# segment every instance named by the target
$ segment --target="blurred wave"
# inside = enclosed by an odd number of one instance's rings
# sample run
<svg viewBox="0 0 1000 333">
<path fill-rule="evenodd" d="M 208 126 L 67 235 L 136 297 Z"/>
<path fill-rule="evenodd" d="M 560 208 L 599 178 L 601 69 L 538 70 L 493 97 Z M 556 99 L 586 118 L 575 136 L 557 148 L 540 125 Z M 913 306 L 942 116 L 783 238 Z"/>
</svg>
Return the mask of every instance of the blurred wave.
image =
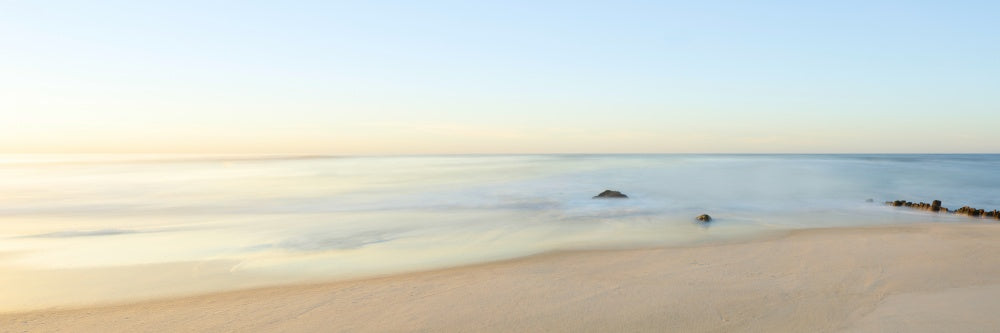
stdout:
<svg viewBox="0 0 1000 333">
<path fill-rule="evenodd" d="M 276 280 L 290 276 L 339 277 L 453 265 L 563 249 L 668 245 L 740 236 L 776 229 L 965 220 L 883 207 L 876 202 L 900 199 L 914 201 L 942 200 L 945 206 L 1000 207 L 1000 155 L 524 155 L 348 157 L 344 156 L 0 155 L 0 253 L 18 253 L 0 257 L 0 269 L 8 275 L 31 270 L 93 269 L 187 262 L 235 262 L 226 274 L 263 274 Z M 623 191 L 631 198 L 624 200 L 594 200 L 590 197 L 606 189 Z M 692 221 L 694 216 L 708 212 L 715 220 L 707 228 Z"/>
</svg>

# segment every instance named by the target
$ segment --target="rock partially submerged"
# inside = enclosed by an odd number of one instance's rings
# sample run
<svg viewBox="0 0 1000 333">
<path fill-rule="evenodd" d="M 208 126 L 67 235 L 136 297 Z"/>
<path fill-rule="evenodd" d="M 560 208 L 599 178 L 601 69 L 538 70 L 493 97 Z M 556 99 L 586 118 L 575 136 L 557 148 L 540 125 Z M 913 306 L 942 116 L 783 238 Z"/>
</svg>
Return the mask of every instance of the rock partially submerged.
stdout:
<svg viewBox="0 0 1000 333">
<path fill-rule="evenodd" d="M 706 223 L 711 221 L 713 219 L 707 214 L 704 214 L 700 215 L 696 218 L 699 222 Z"/>
<path fill-rule="evenodd" d="M 993 219 L 1000 220 L 1000 211 L 997 210 L 987 211 L 984 209 L 977 209 L 969 206 L 965 206 L 955 211 L 956 214 L 961 214 L 973 217 L 991 218 Z"/>
<path fill-rule="evenodd" d="M 628 198 L 628 196 L 618 191 L 609 190 L 605 190 L 596 196 L 592 197 L 595 199 L 602 198 Z"/>
<path fill-rule="evenodd" d="M 941 200 L 935 200 L 931 203 L 920 202 L 918 203 L 910 202 L 903 200 L 897 200 L 895 201 L 890 201 L 884 202 L 888 205 L 896 207 L 907 207 L 920 210 L 924 210 L 936 212 L 948 212 L 947 208 L 941 206 Z"/>
<path fill-rule="evenodd" d="M 1000 211 L 996 210 L 989 211 L 968 206 L 964 206 L 954 211 L 949 211 L 949 209 L 941 206 L 941 200 L 935 200 L 930 204 L 922 202 L 916 203 L 910 202 L 903 200 L 897 200 L 884 202 L 888 205 L 896 207 L 907 207 L 915 209 L 936 212 L 953 213 L 951 214 L 965 215 L 970 217 L 989 218 L 1000 220 Z"/>
<path fill-rule="evenodd" d="M 957 214 L 961 214 L 976 217 L 980 215 L 982 210 L 977 209 L 969 206 L 963 206 L 956 211 Z"/>
</svg>

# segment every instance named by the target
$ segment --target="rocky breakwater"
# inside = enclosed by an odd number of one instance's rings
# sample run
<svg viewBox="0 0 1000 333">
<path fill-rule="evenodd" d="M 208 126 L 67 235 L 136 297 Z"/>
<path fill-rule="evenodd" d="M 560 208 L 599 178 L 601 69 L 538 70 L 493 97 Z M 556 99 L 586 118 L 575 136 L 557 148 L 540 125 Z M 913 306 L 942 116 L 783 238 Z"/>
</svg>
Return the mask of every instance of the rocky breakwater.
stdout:
<svg viewBox="0 0 1000 333">
<path fill-rule="evenodd" d="M 896 207 L 907 207 L 920 210 L 924 210 L 936 212 L 947 212 L 950 211 L 946 208 L 941 206 L 941 200 L 935 200 L 931 203 L 920 202 L 918 203 L 910 202 L 903 200 L 897 200 L 895 201 L 890 201 L 884 202 L 888 205 Z"/>
<path fill-rule="evenodd" d="M 972 217 L 976 217 L 991 218 L 995 219 L 1000 220 L 1000 211 L 997 210 L 987 211 L 983 209 L 978 209 L 968 206 L 964 206 L 956 210 L 955 213 L 965 215 Z"/>
<path fill-rule="evenodd" d="M 897 200 L 895 201 L 886 201 L 885 204 L 895 207 L 906 207 L 919 210 L 948 213 L 980 218 L 988 218 L 1000 220 L 1000 211 L 996 210 L 989 211 L 968 206 L 964 206 L 958 209 L 953 211 L 941 206 L 941 200 L 935 200 L 931 203 L 920 202 L 916 203 L 903 200 Z"/>
</svg>

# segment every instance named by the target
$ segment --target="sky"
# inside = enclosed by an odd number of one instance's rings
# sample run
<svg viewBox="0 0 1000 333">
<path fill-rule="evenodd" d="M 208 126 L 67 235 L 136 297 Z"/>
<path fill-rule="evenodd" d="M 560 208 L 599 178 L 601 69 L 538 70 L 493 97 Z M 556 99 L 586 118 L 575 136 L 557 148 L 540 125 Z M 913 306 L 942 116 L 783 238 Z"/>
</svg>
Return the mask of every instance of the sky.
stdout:
<svg viewBox="0 0 1000 333">
<path fill-rule="evenodd" d="M 1000 1 L 218 1 L 38 1 L 0 0 L 0 153 L 174 153 L 471 154 L 518 153 L 1000 153 Z"/>
</svg>

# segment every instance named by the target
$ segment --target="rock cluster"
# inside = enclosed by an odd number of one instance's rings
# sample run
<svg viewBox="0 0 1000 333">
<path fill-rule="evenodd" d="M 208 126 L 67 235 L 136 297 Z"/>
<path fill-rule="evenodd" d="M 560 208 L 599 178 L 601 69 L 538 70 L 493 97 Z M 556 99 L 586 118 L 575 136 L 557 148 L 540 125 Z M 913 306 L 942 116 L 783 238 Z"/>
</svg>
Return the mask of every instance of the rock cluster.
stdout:
<svg viewBox="0 0 1000 333">
<path fill-rule="evenodd" d="M 937 212 L 943 211 L 948 213 L 948 209 L 944 207 L 941 207 L 941 200 L 935 200 L 930 204 L 923 202 L 916 203 L 910 202 L 903 200 L 897 200 L 895 201 L 887 201 L 886 204 L 896 207 L 908 207 L 921 210 L 925 210 Z"/>
<path fill-rule="evenodd" d="M 949 211 L 947 207 L 941 207 L 941 200 L 935 200 L 930 204 L 922 202 L 916 203 L 910 202 L 902 200 L 884 202 L 888 205 L 896 207 L 908 207 L 916 209 L 937 212 L 941 212 L 957 214 L 972 217 L 991 218 L 1000 220 L 1000 211 L 996 210 L 988 211 L 967 206 L 963 206 L 963 207 L 953 211 Z"/>
<path fill-rule="evenodd" d="M 596 196 L 592 197 L 595 199 L 602 198 L 628 198 L 628 196 L 618 191 L 609 190 L 605 190 Z"/>
<path fill-rule="evenodd" d="M 1000 211 L 997 210 L 987 211 L 983 209 L 977 209 L 969 206 L 965 206 L 955 211 L 956 214 L 960 214 L 965 215 L 972 217 L 976 217 L 991 218 L 995 219 L 1000 220 Z"/>
<path fill-rule="evenodd" d="M 978 209 L 968 206 L 962 206 L 964 207 L 958 209 L 955 213 L 958 214 L 967 215 L 973 217 L 978 217 L 982 215 L 985 211 L 982 209 Z"/>
</svg>

